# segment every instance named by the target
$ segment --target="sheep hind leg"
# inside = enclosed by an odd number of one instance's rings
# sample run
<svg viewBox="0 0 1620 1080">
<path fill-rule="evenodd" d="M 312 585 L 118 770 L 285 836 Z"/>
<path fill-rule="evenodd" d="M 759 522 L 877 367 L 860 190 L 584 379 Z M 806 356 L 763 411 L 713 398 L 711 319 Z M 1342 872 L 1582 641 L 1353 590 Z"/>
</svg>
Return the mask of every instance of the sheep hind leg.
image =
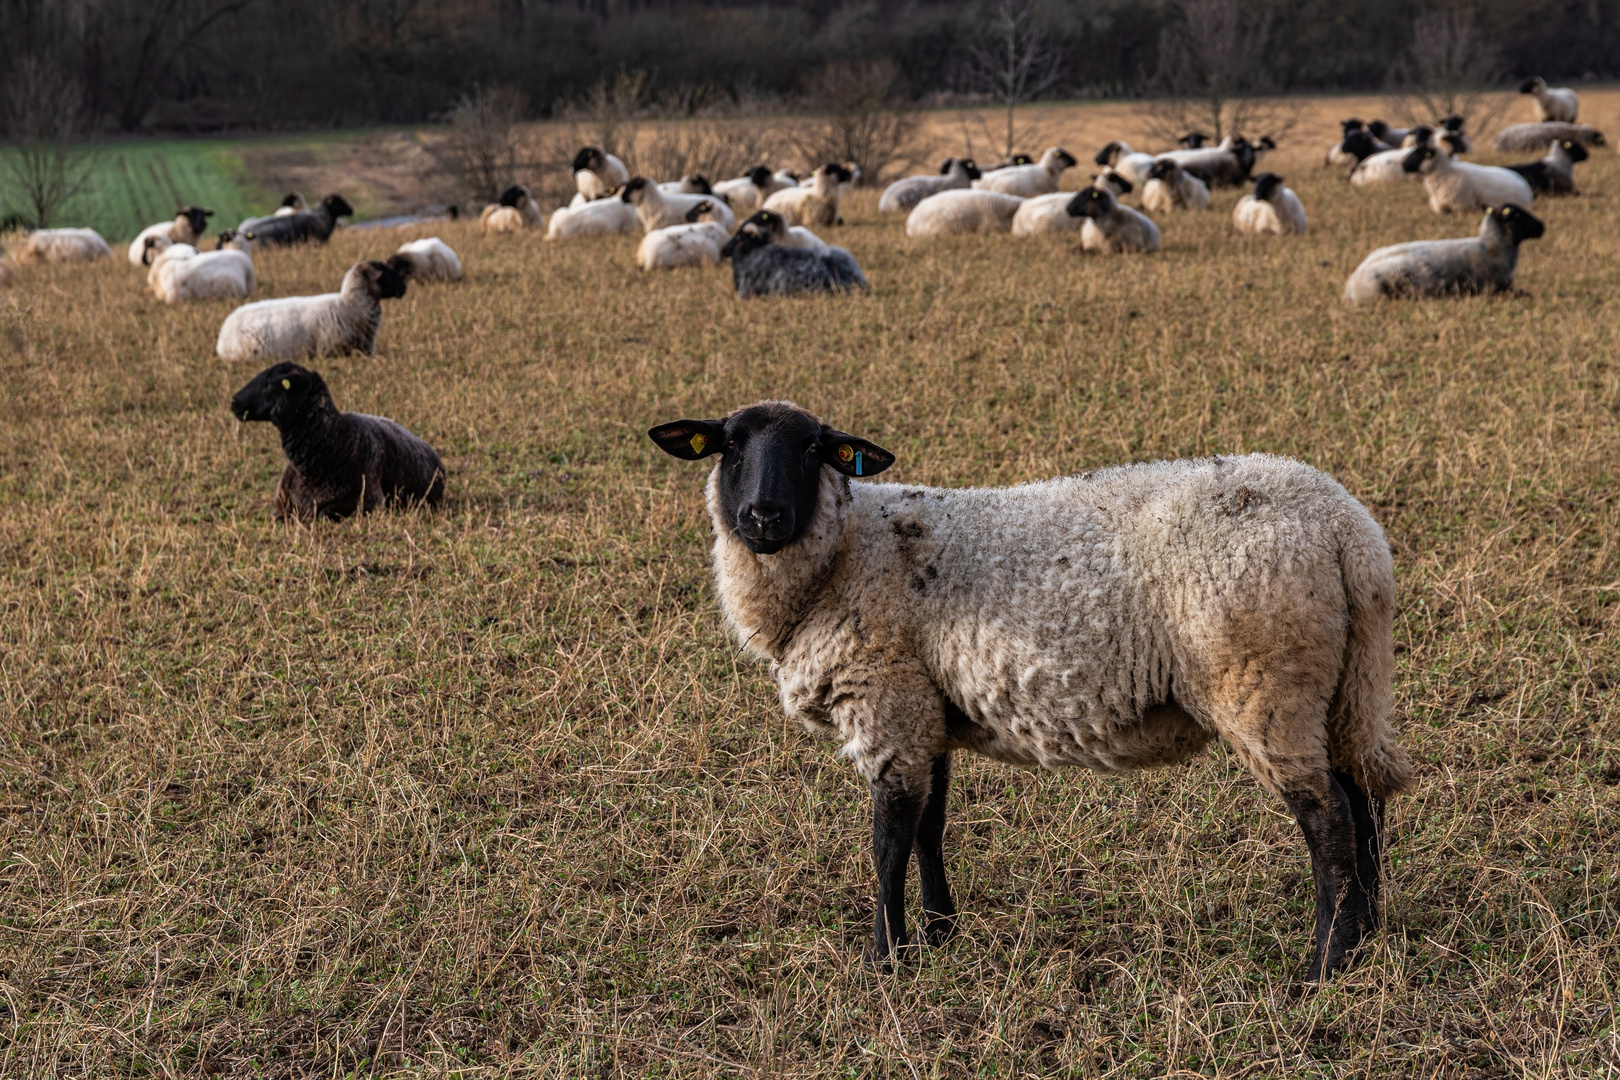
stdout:
<svg viewBox="0 0 1620 1080">
<path fill-rule="evenodd" d="M 1285 790 L 1283 795 L 1305 835 L 1311 858 L 1316 897 L 1316 919 L 1313 956 L 1306 978 L 1312 982 L 1325 982 L 1346 963 L 1349 954 L 1373 926 L 1373 902 L 1358 872 L 1361 853 L 1354 802 L 1332 772 L 1324 771 L 1315 783 Z"/>
<path fill-rule="evenodd" d="M 943 859 L 943 839 L 946 823 L 948 793 L 952 770 L 952 757 L 948 750 L 933 760 L 929 794 L 921 812 L 914 843 L 925 924 L 921 934 L 923 942 L 931 946 L 945 944 L 955 933 L 957 911 L 950 890 Z"/>
<path fill-rule="evenodd" d="M 880 776 L 869 783 L 873 798 L 873 855 L 878 885 L 873 939 L 864 959 L 870 966 L 885 970 L 889 969 L 895 952 L 908 944 L 905 916 L 905 880 L 925 799 L 902 780 Z"/>
</svg>

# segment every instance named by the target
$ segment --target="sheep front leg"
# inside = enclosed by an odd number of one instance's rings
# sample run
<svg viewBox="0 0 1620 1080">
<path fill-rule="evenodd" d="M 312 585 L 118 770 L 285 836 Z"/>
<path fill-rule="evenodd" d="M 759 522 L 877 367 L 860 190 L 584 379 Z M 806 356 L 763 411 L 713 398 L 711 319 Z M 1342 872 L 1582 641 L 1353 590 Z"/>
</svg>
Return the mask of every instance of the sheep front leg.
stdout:
<svg viewBox="0 0 1620 1080">
<path fill-rule="evenodd" d="M 925 923 L 921 937 L 927 945 L 942 945 L 955 933 L 957 912 L 950 890 L 943 860 L 943 840 L 952 767 L 952 754 L 948 751 L 934 758 L 931 770 L 929 794 L 922 810 L 916 833 L 915 846 Z"/>
<path fill-rule="evenodd" d="M 869 783 L 873 798 L 873 855 L 878 885 L 873 940 L 866 956 L 867 964 L 888 970 L 895 950 L 907 944 L 905 916 L 905 879 L 924 804 L 923 795 L 902 779 L 880 775 Z"/>
<path fill-rule="evenodd" d="M 1311 857 L 1316 896 L 1316 919 L 1314 953 L 1306 981 L 1327 981 L 1345 962 L 1348 955 L 1374 925 L 1373 904 L 1359 872 L 1363 845 L 1358 844 L 1357 815 L 1353 803 L 1334 773 L 1323 771 L 1316 784 L 1285 791 L 1284 797 L 1305 835 Z M 1358 787 L 1355 793 L 1365 800 Z"/>
</svg>

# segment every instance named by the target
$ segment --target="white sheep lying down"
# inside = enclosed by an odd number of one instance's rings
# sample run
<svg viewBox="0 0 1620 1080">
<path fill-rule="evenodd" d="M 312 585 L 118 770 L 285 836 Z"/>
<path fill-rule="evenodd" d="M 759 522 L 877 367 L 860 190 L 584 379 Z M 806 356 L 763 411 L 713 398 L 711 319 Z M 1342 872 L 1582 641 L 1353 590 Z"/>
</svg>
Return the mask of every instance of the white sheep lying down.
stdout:
<svg viewBox="0 0 1620 1080">
<path fill-rule="evenodd" d="M 237 307 L 223 322 L 216 344 L 216 353 L 224 360 L 287 360 L 352 353 L 373 354 L 381 319 L 381 300 L 405 295 L 407 279 L 395 268 L 376 261 L 355 263 L 346 273 L 338 293 L 271 299 Z"/>
<path fill-rule="evenodd" d="M 1442 145 L 1432 145 L 1411 149 L 1403 166 L 1408 172 L 1422 175 L 1434 213 L 1471 212 L 1491 206 L 1511 203 L 1524 207 L 1531 206 L 1533 191 L 1524 177 L 1510 169 L 1497 166 L 1484 166 L 1455 160 Z"/>
<path fill-rule="evenodd" d="M 112 258 L 112 249 L 101 235 L 91 228 L 49 228 L 35 230 L 29 233 L 23 245 L 12 254 L 18 264 L 89 262 Z"/>
<path fill-rule="evenodd" d="M 907 218 L 906 233 L 912 237 L 927 237 L 984 233 L 1010 232 L 1016 214 L 1025 200 L 1017 196 L 975 189 L 951 189 L 932 195 L 917 203 Z"/>
<path fill-rule="evenodd" d="M 1305 209 L 1294 191 L 1284 186 L 1279 175 L 1267 172 L 1256 178 L 1253 192 L 1242 197 L 1234 208 L 1233 220 L 1238 232 L 1246 234 L 1299 235 L 1306 233 L 1308 225 Z"/>
<path fill-rule="evenodd" d="M 1378 919 L 1380 801 L 1411 786 L 1411 768 L 1391 729 L 1395 587 L 1388 542 L 1368 512 L 1333 479 L 1299 462 L 1263 455 L 1133 465 L 1009 488 L 944 489 L 850 480 L 883 472 L 895 457 L 872 442 L 833 429 L 788 402 L 763 402 L 719 420 L 681 420 L 648 433 L 665 452 L 687 460 L 723 454 L 707 485 L 717 592 L 728 627 L 745 650 L 769 662 L 786 714 L 838 742 L 873 791 L 878 900 L 870 959 L 884 963 L 905 943 L 904 871 L 914 849 L 920 865 L 928 944 L 950 937 L 956 912 L 945 876 L 942 847 L 952 752 L 963 748 L 1013 765 L 1125 771 L 1182 762 L 1220 736 L 1265 789 L 1285 801 L 1306 833 L 1319 886 L 1313 978 L 1328 977 Z"/>
<path fill-rule="evenodd" d="M 461 280 L 463 273 L 462 265 L 458 255 L 452 248 L 438 237 L 428 237 L 404 243 L 397 251 L 395 257 L 407 261 L 411 267 L 411 276 L 420 281 L 434 280 L 449 281 Z"/>
<path fill-rule="evenodd" d="M 1061 147 L 1053 146 L 1045 151 L 1040 161 L 1032 164 L 1010 166 L 985 173 L 971 182 L 973 188 L 1028 198 L 1057 191 L 1060 187 L 1062 171 L 1077 165 L 1076 159 Z"/>
<path fill-rule="evenodd" d="M 174 304 L 182 301 L 247 297 L 256 289 L 256 278 L 251 252 L 252 243 L 234 229 L 220 234 L 220 248 L 211 252 L 200 252 L 190 244 L 170 244 L 153 256 L 148 274 L 148 286 L 163 303 Z"/>
<path fill-rule="evenodd" d="M 1520 242 L 1544 235 L 1544 224 L 1521 206 L 1507 205 L 1487 210 L 1476 237 L 1431 241 L 1415 241 L 1377 249 L 1369 254 L 1347 281 L 1343 298 L 1352 305 L 1369 302 L 1382 297 L 1436 297 L 1512 291 Z"/>
<path fill-rule="evenodd" d="M 547 241 L 617 235 L 634 235 L 641 231 L 636 211 L 630 204 L 615 197 L 588 201 L 578 207 L 559 207 L 550 218 L 546 237 Z"/>
</svg>

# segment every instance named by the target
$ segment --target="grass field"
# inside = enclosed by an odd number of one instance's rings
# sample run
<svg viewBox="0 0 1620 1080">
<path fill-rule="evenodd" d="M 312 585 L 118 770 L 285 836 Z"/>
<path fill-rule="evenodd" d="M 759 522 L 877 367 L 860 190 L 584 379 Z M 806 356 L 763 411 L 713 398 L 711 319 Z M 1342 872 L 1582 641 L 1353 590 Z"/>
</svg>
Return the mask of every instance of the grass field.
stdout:
<svg viewBox="0 0 1620 1080">
<path fill-rule="evenodd" d="M 1359 193 L 1317 166 L 1344 102 L 1321 102 L 1274 160 L 1311 211 L 1312 233 L 1292 241 L 1232 236 L 1230 191 L 1209 212 L 1169 219 L 1156 257 L 1084 258 L 1071 238 L 911 241 L 860 192 L 831 238 L 855 252 L 875 285 L 867 297 L 739 303 L 727 270 L 641 275 L 629 240 L 563 246 L 442 226 L 469 269 L 460 286 L 416 288 L 387 306 L 378 355 L 318 361 L 342 407 L 394 416 L 441 449 L 452 477 L 445 509 L 308 528 L 273 525 L 268 504 L 283 461 L 273 429 L 233 421 L 227 398 L 255 372 L 212 355 L 226 303 L 158 306 L 128 264 L 26 270 L 0 308 L 0 1076 L 927 1077 L 1612 1077 L 1620 1074 L 1620 873 L 1620 162 L 1607 150 L 1580 168 L 1583 197 L 1537 204 L 1548 234 L 1525 247 L 1517 296 L 1343 308 L 1338 291 L 1368 249 L 1399 240 L 1473 233 L 1476 219 L 1432 216 L 1420 187 Z M 643 436 L 650 424 L 770 397 L 787 397 L 897 452 L 896 480 L 949 485 L 1014 483 L 1125 461 L 1261 450 L 1296 456 L 1337 476 L 1389 531 L 1398 575 L 1399 727 L 1421 775 L 1417 792 L 1391 805 L 1390 923 L 1351 973 L 1321 990 L 1300 985 L 1313 912 L 1308 857 L 1295 824 L 1221 748 L 1179 769 L 1131 776 L 1029 773 L 971 758 L 959 764 L 945 849 L 963 920 L 953 943 L 888 976 L 858 963 L 871 920 L 868 796 L 834 749 L 784 721 L 768 672 L 743 660 L 722 632 L 709 576 L 702 468 L 665 458 Z M 385 256 L 405 235 L 348 232 L 326 248 L 259 256 L 262 297 L 322 291 L 355 259 Z M 1125 112 L 1077 109 L 1056 118 L 1071 149 L 1130 133 Z M 1620 97 L 1592 95 L 1585 111 L 1613 133 Z"/>
</svg>

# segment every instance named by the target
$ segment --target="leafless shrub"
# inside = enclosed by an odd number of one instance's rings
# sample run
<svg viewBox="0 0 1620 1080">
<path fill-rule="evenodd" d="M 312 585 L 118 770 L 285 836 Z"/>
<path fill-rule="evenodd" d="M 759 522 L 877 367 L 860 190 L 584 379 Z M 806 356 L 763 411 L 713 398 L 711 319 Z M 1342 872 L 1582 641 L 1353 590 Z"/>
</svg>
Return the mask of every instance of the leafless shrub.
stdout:
<svg viewBox="0 0 1620 1080">
<path fill-rule="evenodd" d="M 462 97 L 449 113 L 450 133 L 434 151 L 440 166 L 482 201 L 492 201 L 525 171 L 524 137 L 521 125 L 527 110 L 527 102 L 519 91 L 510 86 L 480 87 Z"/>
<path fill-rule="evenodd" d="M 1183 19 L 1167 27 L 1161 34 L 1159 67 L 1152 85 L 1163 97 L 1144 106 L 1143 119 L 1152 138 L 1173 143 L 1189 132 L 1201 132 L 1218 141 L 1233 133 L 1282 137 L 1297 123 L 1298 108 L 1286 102 L 1264 96 L 1277 90 L 1270 75 L 1270 25 L 1268 17 L 1248 15 L 1237 0 L 1188 0 L 1183 7 Z"/>
<path fill-rule="evenodd" d="M 621 69 L 612 80 L 600 79 L 580 99 L 562 104 L 556 112 L 572 123 L 577 145 L 594 145 L 623 158 L 632 153 L 637 138 L 638 120 L 649 104 L 647 90 L 648 77 L 646 71 Z"/>
<path fill-rule="evenodd" d="M 631 154 L 635 171 L 660 179 L 674 179 L 693 173 L 705 175 L 712 181 L 741 175 L 757 164 L 778 162 L 794 144 L 788 135 L 803 125 L 780 117 L 781 103 L 744 87 L 734 97 L 717 91 L 712 86 L 686 87 L 661 95 L 653 109 L 653 120 L 646 122 Z"/>
<path fill-rule="evenodd" d="M 859 62 L 837 61 L 825 65 L 809 80 L 807 102 L 820 116 L 791 134 L 794 147 L 807 165 L 819 165 L 828 161 L 851 162 L 859 166 L 866 183 L 876 182 L 891 166 L 911 164 L 909 152 L 918 127 L 916 114 L 900 104 L 900 77 L 896 65 L 886 58 Z"/>
<path fill-rule="evenodd" d="M 1492 101 L 1484 91 L 1502 79 L 1506 71 L 1497 48 L 1484 36 L 1472 9 L 1443 9 L 1418 16 L 1413 22 L 1413 42 L 1391 66 L 1388 75 L 1390 112 L 1407 124 L 1427 124 L 1451 115 L 1463 116 L 1475 134 L 1482 136 L 1499 121 L 1506 103 Z"/>
<path fill-rule="evenodd" d="M 1020 132 L 1016 126 L 1016 107 L 1034 99 L 1056 86 L 1062 74 L 1060 53 L 1050 45 L 1046 33 L 1037 16 L 1033 0 L 999 0 L 991 9 L 980 40 L 968 49 L 962 78 L 968 90 L 984 94 L 1006 110 L 1004 138 L 1000 140 L 999 153 L 1005 157 L 1019 148 L 1019 140 L 1030 146 L 1040 139 L 1030 130 Z M 989 125 L 980 113 L 962 113 L 964 131 L 973 120 L 983 135 L 989 137 Z"/>
<path fill-rule="evenodd" d="M 39 227 L 47 227 L 81 195 L 89 189 L 92 161 L 83 148 L 72 141 L 80 133 L 83 116 L 83 101 L 80 84 L 60 68 L 30 55 L 17 59 L 0 85 L 0 118 L 12 144 L 0 151 L 0 194 L 11 207 Z"/>
</svg>

